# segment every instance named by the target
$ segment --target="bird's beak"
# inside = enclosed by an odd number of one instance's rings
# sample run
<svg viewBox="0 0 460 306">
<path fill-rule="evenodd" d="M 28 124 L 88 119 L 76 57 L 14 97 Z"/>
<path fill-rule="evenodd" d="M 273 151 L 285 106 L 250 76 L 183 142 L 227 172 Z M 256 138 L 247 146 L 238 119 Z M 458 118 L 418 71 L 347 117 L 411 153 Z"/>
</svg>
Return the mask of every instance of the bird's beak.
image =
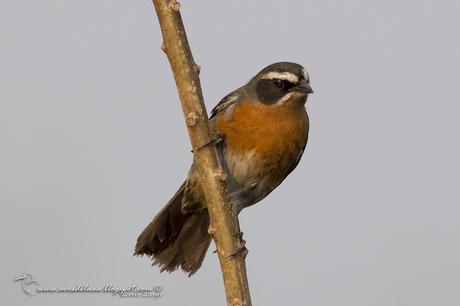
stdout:
<svg viewBox="0 0 460 306">
<path fill-rule="evenodd" d="M 314 92 L 311 87 L 308 81 L 303 79 L 299 81 L 295 87 L 296 90 L 301 92 L 303 93 L 310 94 Z"/>
</svg>

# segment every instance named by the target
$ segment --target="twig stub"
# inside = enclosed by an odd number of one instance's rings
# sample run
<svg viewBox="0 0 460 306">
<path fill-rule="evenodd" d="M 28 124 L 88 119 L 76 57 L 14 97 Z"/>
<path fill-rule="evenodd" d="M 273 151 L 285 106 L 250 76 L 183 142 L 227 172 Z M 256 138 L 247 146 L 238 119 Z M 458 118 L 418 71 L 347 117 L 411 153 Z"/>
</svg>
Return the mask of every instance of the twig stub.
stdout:
<svg viewBox="0 0 460 306">
<path fill-rule="evenodd" d="M 228 176 L 226 172 L 221 169 L 220 169 L 216 172 L 216 176 L 222 181 L 226 181 Z"/>
<path fill-rule="evenodd" d="M 243 306 L 243 305 L 242 301 L 238 298 L 234 298 L 232 302 L 232 306 Z"/>
<path fill-rule="evenodd" d="M 174 11 L 175 12 L 179 12 L 180 8 L 180 3 L 175 0 L 171 0 L 168 5 L 170 9 Z"/>
<path fill-rule="evenodd" d="M 196 70 L 198 74 L 201 72 L 201 66 L 196 63 L 194 65 Z"/>
<path fill-rule="evenodd" d="M 191 127 L 196 125 L 197 121 L 199 118 L 199 117 L 196 113 L 192 112 L 190 113 L 188 113 L 186 119 L 187 125 Z"/>
</svg>

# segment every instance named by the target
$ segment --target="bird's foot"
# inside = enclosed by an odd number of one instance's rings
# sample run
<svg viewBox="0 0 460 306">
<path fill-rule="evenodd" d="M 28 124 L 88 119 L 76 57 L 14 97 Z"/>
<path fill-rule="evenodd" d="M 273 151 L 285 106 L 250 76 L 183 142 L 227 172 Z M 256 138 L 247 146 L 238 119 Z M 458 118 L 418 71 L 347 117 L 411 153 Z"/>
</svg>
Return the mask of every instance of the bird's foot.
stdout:
<svg viewBox="0 0 460 306">
<path fill-rule="evenodd" d="M 218 145 L 222 143 L 224 139 L 224 135 L 220 133 L 217 133 L 206 143 L 191 151 L 193 153 L 197 152 L 203 149 L 212 144 Z"/>
<path fill-rule="evenodd" d="M 237 234 L 238 242 L 237 250 L 232 253 L 225 258 L 227 260 L 234 258 L 236 256 L 240 256 L 244 259 L 245 259 L 249 251 L 246 247 L 246 241 L 242 238 L 243 236 L 243 232 L 240 232 Z"/>
</svg>

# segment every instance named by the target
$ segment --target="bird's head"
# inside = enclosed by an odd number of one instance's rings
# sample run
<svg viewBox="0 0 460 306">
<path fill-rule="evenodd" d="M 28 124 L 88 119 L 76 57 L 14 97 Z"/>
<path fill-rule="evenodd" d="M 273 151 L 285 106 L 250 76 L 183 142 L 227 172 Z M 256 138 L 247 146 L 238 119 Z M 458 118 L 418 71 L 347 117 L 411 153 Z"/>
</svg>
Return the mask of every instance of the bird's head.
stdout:
<svg viewBox="0 0 460 306">
<path fill-rule="evenodd" d="M 261 70 L 246 86 L 246 88 L 249 92 L 250 95 L 256 97 L 259 102 L 270 105 L 273 104 L 281 104 L 287 102 L 293 105 L 305 104 L 308 94 L 313 93 L 310 83 L 309 76 L 305 69 L 299 64 L 288 62 L 279 62 L 270 65 Z"/>
</svg>

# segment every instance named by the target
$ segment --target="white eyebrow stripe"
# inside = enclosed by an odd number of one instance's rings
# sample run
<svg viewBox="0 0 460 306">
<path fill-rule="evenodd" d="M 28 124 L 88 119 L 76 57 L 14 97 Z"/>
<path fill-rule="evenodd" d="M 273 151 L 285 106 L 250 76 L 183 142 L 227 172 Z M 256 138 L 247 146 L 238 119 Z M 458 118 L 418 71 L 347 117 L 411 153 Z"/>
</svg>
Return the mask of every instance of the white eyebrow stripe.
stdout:
<svg viewBox="0 0 460 306">
<path fill-rule="evenodd" d="M 262 79 L 279 79 L 288 81 L 295 84 L 296 83 L 299 81 L 299 78 L 295 75 L 289 72 L 269 72 L 262 77 Z"/>
<path fill-rule="evenodd" d="M 308 72 L 304 69 L 302 69 L 304 76 L 305 80 L 309 81 L 309 77 Z"/>
</svg>

